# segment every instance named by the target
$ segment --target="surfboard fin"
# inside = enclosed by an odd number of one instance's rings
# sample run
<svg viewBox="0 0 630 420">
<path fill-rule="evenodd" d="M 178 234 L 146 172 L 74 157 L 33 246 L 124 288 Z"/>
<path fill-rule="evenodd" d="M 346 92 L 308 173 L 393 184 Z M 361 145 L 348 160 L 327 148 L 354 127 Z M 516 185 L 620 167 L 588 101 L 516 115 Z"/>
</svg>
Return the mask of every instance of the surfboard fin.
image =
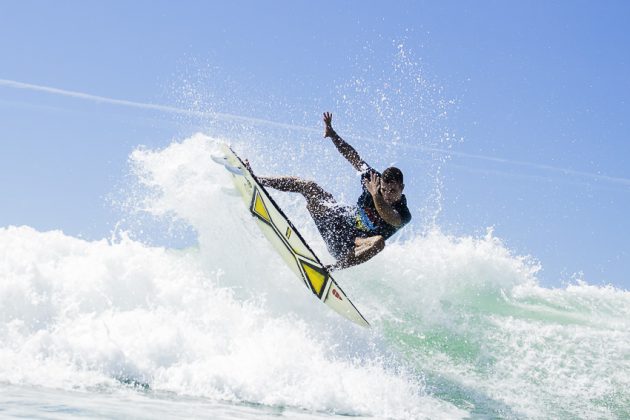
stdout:
<svg viewBox="0 0 630 420">
<path fill-rule="evenodd" d="M 211 158 L 214 162 L 219 164 L 225 167 L 228 171 L 237 175 L 243 175 L 243 168 L 241 167 L 237 167 L 230 165 L 225 157 L 215 156 L 211 156 Z"/>
</svg>

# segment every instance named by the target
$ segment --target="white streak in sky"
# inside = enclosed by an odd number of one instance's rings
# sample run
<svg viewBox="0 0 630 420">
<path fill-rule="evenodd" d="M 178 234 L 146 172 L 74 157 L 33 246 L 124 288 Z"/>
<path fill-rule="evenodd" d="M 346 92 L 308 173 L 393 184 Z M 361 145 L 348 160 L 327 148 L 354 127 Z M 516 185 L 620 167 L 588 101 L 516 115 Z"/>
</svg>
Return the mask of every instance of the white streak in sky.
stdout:
<svg viewBox="0 0 630 420">
<path fill-rule="evenodd" d="M 554 166 L 514 160 L 493 157 L 482 155 L 472 154 L 461 152 L 441 150 L 441 149 L 426 148 L 419 146 L 407 146 L 407 147 L 420 149 L 431 152 L 447 153 L 453 156 L 465 157 L 465 158 L 481 160 L 509 165 L 527 167 L 552 172 L 559 173 L 563 175 L 584 178 L 589 178 L 594 180 L 615 183 L 630 186 L 630 179 L 619 177 L 615 177 L 570 169 L 555 167 Z"/>
<path fill-rule="evenodd" d="M 131 107 L 148 110 L 205 118 L 211 118 L 242 122 L 259 125 L 274 126 L 272 127 L 306 131 L 316 131 L 312 129 L 295 125 L 275 122 L 267 120 L 248 117 L 224 113 L 196 111 L 169 106 L 147 103 L 124 100 L 106 97 L 51 87 L 31 84 L 5 79 L 0 79 L 0 86 L 6 87 L 47 93 L 62 96 L 75 98 L 100 103 Z"/>
<path fill-rule="evenodd" d="M 93 102 L 124 106 L 175 114 L 186 115 L 203 118 L 212 118 L 287 129 L 303 131 L 314 133 L 320 131 L 307 127 L 282 123 L 267 120 L 224 113 L 195 111 L 170 106 L 123 100 L 45 86 L 31 84 L 5 79 L 0 79 L 0 86 L 17 89 L 21 89 L 86 100 Z M 597 174 L 556 167 L 548 165 L 499 158 L 488 156 L 427 147 L 401 144 L 402 147 L 443 154 L 516 166 L 520 166 L 559 173 L 566 176 L 586 178 L 630 186 L 630 179 Z M 376 143 L 383 143 L 375 139 L 361 138 L 366 141 Z"/>
</svg>

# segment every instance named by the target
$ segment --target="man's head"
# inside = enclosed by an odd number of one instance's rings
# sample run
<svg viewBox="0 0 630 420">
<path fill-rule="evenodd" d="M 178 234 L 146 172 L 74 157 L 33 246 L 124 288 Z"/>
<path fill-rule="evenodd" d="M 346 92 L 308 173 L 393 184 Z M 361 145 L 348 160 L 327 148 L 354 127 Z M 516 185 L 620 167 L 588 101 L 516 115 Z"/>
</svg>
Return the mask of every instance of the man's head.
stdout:
<svg viewBox="0 0 630 420">
<path fill-rule="evenodd" d="M 404 188 L 403 177 L 401 170 L 395 167 L 389 167 L 383 171 L 380 183 L 380 192 L 385 202 L 389 204 L 393 204 L 400 200 Z"/>
</svg>

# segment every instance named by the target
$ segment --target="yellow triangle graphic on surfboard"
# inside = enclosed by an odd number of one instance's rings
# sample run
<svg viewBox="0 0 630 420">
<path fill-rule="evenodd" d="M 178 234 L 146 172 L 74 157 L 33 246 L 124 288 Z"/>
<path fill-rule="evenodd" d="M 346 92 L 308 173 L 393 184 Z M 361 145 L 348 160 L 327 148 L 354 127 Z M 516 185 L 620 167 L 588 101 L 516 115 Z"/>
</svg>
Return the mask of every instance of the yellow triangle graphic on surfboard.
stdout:
<svg viewBox="0 0 630 420">
<path fill-rule="evenodd" d="M 325 275 L 314 269 L 307 264 L 301 263 L 302 266 L 307 277 L 313 288 L 318 296 L 321 295 L 321 291 L 326 279 Z"/>
<path fill-rule="evenodd" d="M 257 190 L 256 192 L 255 198 L 254 202 L 253 211 L 260 217 L 266 221 L 271 224 L 271 219 L 263 201 Z"/>
</svg>

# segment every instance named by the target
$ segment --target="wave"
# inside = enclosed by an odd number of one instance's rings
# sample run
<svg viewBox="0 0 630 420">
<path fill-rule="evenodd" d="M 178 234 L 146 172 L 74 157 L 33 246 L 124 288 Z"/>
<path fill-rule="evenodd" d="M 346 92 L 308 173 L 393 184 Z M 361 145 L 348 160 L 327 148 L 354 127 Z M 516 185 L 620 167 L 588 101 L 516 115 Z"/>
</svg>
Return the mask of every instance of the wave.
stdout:
<svg viewBox="0 0 630 420">
<path fill-rule="evenodd" d="M 217 400 L 290 407 L 335 414 L 397 418 L 530 417 L 535 418 L 628 417 L 630 402 L 630 292 L 580 282 L 560 288 L 542 288 L 535 277 L 541 266 L 532 258 L 515 255 L 490 231 L 483 237 L 453 237 L 437 230 L 395 238 L 382 253 L 364 265 L 339 272 L 335 277 L 374 327 L 366 331 L 342 319 L 313 298 L 267 244 L 234 191 L 228 174 L 209 159 L 218 149 L 219 141 L 200 134 L 159 150 L 137 149 L 129 157 L 136 182 L 126 206 L 155 217 L 159 224 L 179 223 L 194 232 L 194 244 L 182 249 L 153 245 L 134 238 L 133 232 L 117 231 L 112 238 L 89 242 L 57 231 L 40 232 L 28 226 L 0 228 L 0 368 L 0 382 L 66 389 L 107 389 L 131 386 Z M 298 196 L 274 193 L 318 253 L 329 258 Z"/>
</svg>

